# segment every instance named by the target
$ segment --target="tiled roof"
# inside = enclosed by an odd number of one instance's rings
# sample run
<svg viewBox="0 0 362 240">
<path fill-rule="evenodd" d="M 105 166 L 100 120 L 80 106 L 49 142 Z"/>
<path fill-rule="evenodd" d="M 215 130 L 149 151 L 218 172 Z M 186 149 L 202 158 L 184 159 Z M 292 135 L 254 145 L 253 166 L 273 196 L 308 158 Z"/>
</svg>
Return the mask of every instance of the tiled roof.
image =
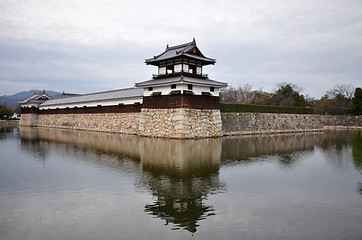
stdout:
<svg viewBox="0 0 362 240">
<path fill-rule="evenodd" d="M 136 87 L 144 87 L 160 85 L 164 85 L 180 83 L 194 84 L 198 85 L 209 86 L 222 87 L 226 87 L 227 85 L 226 83 L 213 80 L 206 78 L 207 79 L 188 77 L 184 76 L 180 76 L 172 77 L 156 79 L 152 79 L 147 81 L 141 82 L 135 84 Z"/>
<path fill-rule="evenodd" d="M 158 65 L 157 64 L 157 63 L 163 60 L 171 59 L 177 57 L 184 56 L 188 56 L 186 57 L 191 58 L 202 61 L 206 64 L 213 64 L 216 62 L 215 59 L 213 59 L 206 57 L 200 52 L 202 56 L 186 53 L 195 47 L 197 48 L 195 38 L 192 42 L 170 47 L 167 44 L 166 50 L 162 53 L 149 59 L 146 59 L 146 64 Z"/>
<path fill-rule="evenodd" d="M 84 94 L 81 94 L 67 93 L 63 92 L 61 96 L 62 98 L 69 97 L 80 96 Z"/>
<path fill-rule="evenodd" d="M 45 91 L 43 91 L 41 92 L 35 93 L 31 96 L 19 102 L 19 104 L 32 103 L 38 103 L 46 101 L 46 99 L 41 99 L 41 97 L 46 97 L 50 99 L 52 98 L 47 94 L 46 95 Z"/>
<path fill-rule="evenodd" d="M 89 94 L 86 94 L 78 96 L 68 97 L 49 100 L 40 105 L 41 107 L 48 106 L 62 104 L 79 103 L 86 102 L 99 101 L 110 100 L 121 99 L 137 97 L 142 97 L 143 95 L 143 89 L 135 88 L 130 88 L 126 89 L 123 89 L 108 91 Z"/>
</svg>

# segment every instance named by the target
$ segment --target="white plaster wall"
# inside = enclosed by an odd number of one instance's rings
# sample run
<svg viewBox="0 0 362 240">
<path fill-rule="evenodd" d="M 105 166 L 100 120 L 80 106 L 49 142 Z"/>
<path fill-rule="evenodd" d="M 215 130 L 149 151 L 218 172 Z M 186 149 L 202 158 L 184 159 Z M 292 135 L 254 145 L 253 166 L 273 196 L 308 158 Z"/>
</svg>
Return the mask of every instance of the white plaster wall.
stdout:
<svg viewBox="0 0 362 240">
<path fill-rule="evenodd" d="M 38 104 L 33 103 L 30 103 L 26 104 L 21 104 L 21 107 L 28 108 L 34 107 L 38 107 Z"/>
<path fill-rule="evenodd" d="M 152 96 L 150 95 L 154 92 L 161 92 L 162 95 L 168 95 L 171 91 L 172 90 L 182 90 L 179 87 L 179 85 L 176 85 L 176 89 L 171 89 L 171 85 L 167 85 L 169 86 L 157 86 L 153 87 L 153 90 L 152 91 L 148 91 L 148 87 L 146 88 L 144 88 L 144 96 Z"/>
<path fill-rule="evenodd" d="M 187 90 L 188 90 L 188 84 L 176 84 L 176 89 L 171 89 L 171 85 L 163 86 L 155 86 L 152 91 L 148 91 L 148 88 L 144 88 L 144 96 L 152 96 L 150 95 L 154 92 L 161 92 L 162 95 L 168 95 L 171 91 L 178 90 L 182 90 L 180 91 Z M 214 96 L 219 96 L 219 90 L 220 88 L 215 87 L 214 90 L 214 92 L 211 92 L 210 91 L 210 87 L 195 85 L 193 83 L 193 89 L 192 91 L 197 95 L 201 95 L 203 91 L 204 92 L 210 92 L 211 95 Z"/>
<path fill-rule="evenodd" d="M 214 87 L 214 92 L 211 92 L 210 91 L 210 87 L 201 86 L 193 85 L 193 92 L 197 95 L 201 95 L 203 91 L 204 92 L 210 92 L 211 95 L 214 96 L 219 96 L 219 88 Z M 184 85 L 185 89 L 186 91 L 187 89 L 188 85 Z"/>
</svg>

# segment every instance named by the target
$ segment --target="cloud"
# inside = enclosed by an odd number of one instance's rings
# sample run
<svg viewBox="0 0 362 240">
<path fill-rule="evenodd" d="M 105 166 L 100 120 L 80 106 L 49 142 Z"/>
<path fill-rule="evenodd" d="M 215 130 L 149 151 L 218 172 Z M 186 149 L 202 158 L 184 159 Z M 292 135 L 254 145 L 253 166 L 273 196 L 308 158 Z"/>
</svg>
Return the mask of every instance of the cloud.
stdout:
<svg viewBox="0 0 362 240">
<path fill-rule="evenodd" d="M 150 78 L 152 72 L 157 72 L 154 67 L 144 65 L 144 59 L 162 52 L 167 44 L 173 45 L 191 41 L 195 36 L 200 49 L 208 56 L 217 59 L 217 65 L 205 67 L 212 78 L 230 83 L 235 86 L 250 82 L 256 88 L 262 87 L 270 91 L 280 82 L 290 82 L 298 84 L 309 94 L 319 98 L 327 90 L 341 81 L 360 86 L 362 58 L 362 50 L 360 46 L 362 39 L 362 2 L 358 1 L 228 1 L 202 1 L 186 0 L 182 2 L 161 0 L 150 1 L 130 0 L 117 1 L 111 0 L 100 1 L 90 0 L 85 1 L 77 0 L 66 2 L 55 1 L 25 0 L 11 1 L 1 0 L 0 19 L 0 81 L 47 84 L 48 89 L 83 92 L 107 90 L 111 88 L 130 87 L 135 82 Z M 7 85 L 2 85 L 0 94 L 8 94 Z"/>
</svg>

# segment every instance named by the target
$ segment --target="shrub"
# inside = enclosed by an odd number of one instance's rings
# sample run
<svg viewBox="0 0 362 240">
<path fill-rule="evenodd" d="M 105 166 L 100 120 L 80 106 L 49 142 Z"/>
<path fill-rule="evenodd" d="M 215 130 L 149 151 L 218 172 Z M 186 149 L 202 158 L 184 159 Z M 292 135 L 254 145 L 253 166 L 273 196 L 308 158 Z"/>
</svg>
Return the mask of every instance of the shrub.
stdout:
<svg viewBox="0 0 362 240">
<path fill-rule="evenodd" d="M 221 103 L 221 104 L 220 108 L 221 112 L 244 112 L 265 113 L 280 113 L 299 114 L 314 114 L 314 108 L 297 107 L 279 106 L 264 105 L 242 104 L 233 104 Z"/>
</svg>

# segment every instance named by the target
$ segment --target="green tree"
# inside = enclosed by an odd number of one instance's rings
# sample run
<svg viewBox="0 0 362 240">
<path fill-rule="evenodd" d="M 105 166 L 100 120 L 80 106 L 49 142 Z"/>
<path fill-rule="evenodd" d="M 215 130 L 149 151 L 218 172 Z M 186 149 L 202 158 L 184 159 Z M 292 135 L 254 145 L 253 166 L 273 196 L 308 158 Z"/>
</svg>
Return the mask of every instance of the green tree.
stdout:
<svg viewBox="0 0 362 240">
<path fill-rule="evenodd" d="M 354 97 L 352 99 L 352 106 L 351 113 L 355 115 L 362 115 L 362 89 L 360 88 L 356 88 L 354 93 Z"/>
<path fill-rule="evenodd" d="M 14 112 L 10 109 L 2 105 L 0 105 L 0 119 L 5 119 L 12 115 L 13 113 Z"/>
<path fill-rule="evenodd" d="M 304 96 L 299 93 L 298 88 L 298 87 L 292 84 L 285 84 L 285 83 L 279 85 L 279 89 L 277 89 L 273 95 L 273 101 L 275 105 L 282 106 L 294 106 L 303 107 L 307 106 L 307 102 L 304 98 Z"/>
<path fill-rule="evenodd" d="M 298 95 L 300 94 L 296 95 L 293 98 L 295 107 L 296 106 L 301 107 L 305 107 L 307 106 L 307 102 L 304 97 L 303 95 Z"/>
</svg>

